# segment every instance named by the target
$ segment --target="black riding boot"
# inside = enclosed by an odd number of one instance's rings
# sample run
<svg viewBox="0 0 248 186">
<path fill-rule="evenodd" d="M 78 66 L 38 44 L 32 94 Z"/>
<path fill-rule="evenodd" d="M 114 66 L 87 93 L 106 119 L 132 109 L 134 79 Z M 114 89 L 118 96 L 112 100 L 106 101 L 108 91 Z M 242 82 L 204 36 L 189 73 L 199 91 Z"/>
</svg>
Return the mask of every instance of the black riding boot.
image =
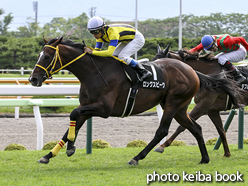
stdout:
<svg viewBox="0 0 248 186">
<path fill-rule="evenodd" d="M 146 78 L 152 76 L 152 73 L 144 68 L 142 64 L 138 63 L 137 64 L 134 68 L 139 75 L 140 77 L 140 81 L 142 81 Z"/>
<path fill-rule="evenodd" d="M 246 79 L 241 73 L 232 63 L 227 61 L 223 66 L 228 70 L 230 70 L 234 77 L 235 81 L 239 82 L 237 83 L 241 83 L 245 81 L 246 81 Z"/>
</svg>

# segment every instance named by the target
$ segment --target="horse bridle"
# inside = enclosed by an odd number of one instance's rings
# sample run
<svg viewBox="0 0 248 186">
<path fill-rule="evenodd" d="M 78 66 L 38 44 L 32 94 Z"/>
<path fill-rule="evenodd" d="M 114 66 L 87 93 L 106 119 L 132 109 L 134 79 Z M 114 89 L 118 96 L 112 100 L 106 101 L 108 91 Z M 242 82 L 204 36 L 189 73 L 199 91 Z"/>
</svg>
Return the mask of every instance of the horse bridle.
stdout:
<svg viewBox="0 0 248 186">
<path fill-rule="evenodd" d="M 62 69 L 66 67 L 72 63 L 76 61 L 85 55 L 87 53 L 84 53 L 80 55 L 68 63 L 64 65 L 62 63 L 59 53 L 59 47 L 58 45 L 55 47 L 51 45 L 46 45 L 43 47 L 49 47 L 55 50 L 56 51 L 54 55 L 53 59 L 50 64 L 49 64 L 47 68 L 44 67 L 38 64 L 36 64 L 36 66 L 41 68 L 42 69 L 46 72 L 47 78 L 48 78 L 52 75 L 56 73 Z M 58 69 L 54 71 L 54 69 L 58 60 L 59 58 L 59 62 L 61 67 Z M 51 68 L 49 72 L 48 69 L 50 68 Z"/>
<path fill-rule="evenodd" d="M 51 62 L 46 69 L 45 67 L 44 67 L 38 64 L 35 65 L 38 67 L 39 67 L 44 70 L 47 76 L 48 79 L 51 75 L 52 75 L 56 73 L 62 69 L 66 67 L 72 63 L 83 57 L 86 53 L 85 52 L 77 57 L 71 61 L 64 65 L 62 65 L 62 63 L 59 53 L 59 48 L 58 44 L 56 47 L 50 45 L 46 45 L 43 47 L 49 47 L 55 50 L 56 51 L 52 61 Z M 90 56 L 90 60 L 91 60 L 100 76 L 103 80 L 106 86 L 108 87 L 108 85 L 106 81 L 102 75 L 100 71 L 93 60 L 91 56 L 92 55 L 88 55 Z M 54 71 L 54 69 L 58 60 L 59 58 L 60 66 L 62 66 L 58 69 Z M 49 68 L 51 68 L 49 72 L 48 71 Z"/>
</svg>

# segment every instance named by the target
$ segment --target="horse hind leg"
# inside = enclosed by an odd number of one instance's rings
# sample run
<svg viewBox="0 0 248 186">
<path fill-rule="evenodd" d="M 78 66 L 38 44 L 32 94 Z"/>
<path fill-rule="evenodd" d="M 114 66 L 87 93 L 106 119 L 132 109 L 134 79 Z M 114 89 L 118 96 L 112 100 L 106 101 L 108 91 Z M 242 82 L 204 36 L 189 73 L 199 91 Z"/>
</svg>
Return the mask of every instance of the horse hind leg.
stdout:
<svg viewBox="0 0 248 186">
<path fill-rule="evenodd" d="M 162 153 L 164 152 L 164 148 L 167 147 L 169 147 L 171 144 L 179 134 L 183 132 L 185 129 L 184 127 L 180 125 L 172 135 L 172 136 L 168 139 L 162 144 L 157 147 L 154 151 L 157 152 Z"/>
<path fill-rule="evenodd" d="M 209 163 L 209 158 L 208 154 L 204 141 L 202 133 L 201 126 L 195 122 L 196 121 L 191 118 L 190 118 L 185 109 L 182 110 L 176 114 L 175 118 L 178 123 L 189 130 L 196 139 L 198 143 L 199 148 L 202 156 L 202 158 L 200 162 L 200 164 L 205 163 Z"/>
<path fill-rule="evenodd" d="M 194 119 L 195 121 L 203 115 L 205 115 L 207 113 L 211 106 L 214 102 L 216 98 L 215 96 L 214 98 L 212 94 L 211 96 L 212 100 L 205 100 L 204 103 L 201 99 L 201 102 L 197 103 L 193 110 L 189 113 L 190 117 Z M 185 129 L 181 124 L 172 135 L 172 136 L 156 149 L 155 148 L 156 152 L 163 152 L 165 147 L 169 147 L 171 144 L 176 138 L 179 134 L 185 131 Z"/>
<path fill-rule="evenodd" d="M 185 128 L 184 127 L 180 125 L 172 135 L 169 139 L 168 139 L 162 144 L 157 147 L 154 151 L 157 152 L 162 153 L 164 152 L 164 148 L 167 147 L 169 147 L 174 140 L 175 140 L 178 135 L 184 131 L 185 131 Z M 186 108 L 187 110 L 189 103 L 182 109 Z"/>
<path fill-rule="evenodd" d="M 211 120 L 214 124 L 218 132 L 222 142 L 224 150 L 224 157 L 230 157 L 231 155 L 228 144 L 226 137 L 226 133 L 223 127 L 222 121 L 220 116 L 219 111 L 209 111 L 208 116 L 209 116 Z"/>
<path fill-rule="evenodd" d="M 179 134 L 185 131 L 185 128 L 184 127 L 180 125 L 168 140 L 166 140 L 164 144 L 160 145 L 164 147 L 162 148 L 169 147 L 171 144 Z"/>
</svg>

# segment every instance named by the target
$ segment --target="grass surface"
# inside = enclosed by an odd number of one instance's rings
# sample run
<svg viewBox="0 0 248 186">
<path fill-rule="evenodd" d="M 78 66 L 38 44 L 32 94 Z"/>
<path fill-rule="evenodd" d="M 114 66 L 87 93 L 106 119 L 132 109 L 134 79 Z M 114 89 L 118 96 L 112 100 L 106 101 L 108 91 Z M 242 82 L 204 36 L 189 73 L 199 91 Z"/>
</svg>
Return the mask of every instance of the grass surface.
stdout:
<svg viewBox="0 0 248 186">
<path fill-rule="evenodd" d="M 65 150 L 61 150 L 57 157 L 51 159 L 48 165 L 36 163 L 38 160 L 50 151 L 0 151 L 0 185 L 11 185 L 15 186 L 24 185 L 32 186 L 37 185 L 56 185 L 60 186 L 67 185 L 107 186 L 105 185 L 116 186 L 132 186 L 147 185 L 147 174 L 153 174 L 155 170 L 158 175 L 171 173 L 172 174 L 178 174 L 181 179 L 177 182 L 164 182 L 160 181 L 152 182 L 151 185 L 159 185 L 163 184 L 172 185 L 247 185 L 248 173 L 247 167 L 248 163 L 247 152 L 248 145 L 244 145 L 244 150 L 238 150 L 236 145 L 230 145 L 230 150 L 233 155 L 229 158 L 223 158 L 223 148 L 213 151 L 213 146 L 207 146 L 210 158 L 210 164 L 198 164 L 200 160 L 200 154 L 198 146 L 188 146 L 172 147 L 166 148 L 164 153 L 162 154 L 151 151 L 145 159 L 140 161 L 138 166 L 130 166 L 126 163 L 140 152 L 143 148 L 119 148 L 97 149 L 93 149 L 93 153 L 87 155 L 85 149 L 78 149 L 72 157 L 68 158 L 65 153 Z M 216 170 L 220 174 L 236 174 L 238 170 L 242 175 L 243 182 L 215 182 L 215 176 Z M 212 182 L 201 182 L 197 181 L 193 182 L 183 180 L 183 172 L 184 170 L 187 174 L 195 174 L 200 171 L 204 175 L 210 174 L 212 178 Z"/>
</svg>

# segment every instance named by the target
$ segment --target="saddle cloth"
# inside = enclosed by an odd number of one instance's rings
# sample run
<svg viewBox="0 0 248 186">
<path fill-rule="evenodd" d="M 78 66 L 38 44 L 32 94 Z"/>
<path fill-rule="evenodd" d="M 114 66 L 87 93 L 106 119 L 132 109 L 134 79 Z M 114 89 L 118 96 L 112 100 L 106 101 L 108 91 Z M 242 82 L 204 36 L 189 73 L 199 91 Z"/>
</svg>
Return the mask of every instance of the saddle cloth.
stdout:
<svg viewBox="0 0 248 186">
<path fill-rule="evenodd" d="M 131 87 L 128 94 L 125 106 L 123 113 L 121 117 L 126 117 L 130 115 L 133 109 L 135 102 L 136 95 L 138 91 L 138 88 L 142 88 L 159 89 L 164 89 L 167 87 L 166 86 L 163 74 L 161 68 L 156 65 L 157 64 L 151 63 L 142 64 L 145 68 L 151 72 L 152 72 L 152 76 L 149 77 L 142 81 L 139 81 L 138 75 L 135 70 L 131 67 L 125 64 L 121 63 L 124 70 L 128 79 L 131 81 Z"/>
</svg>

